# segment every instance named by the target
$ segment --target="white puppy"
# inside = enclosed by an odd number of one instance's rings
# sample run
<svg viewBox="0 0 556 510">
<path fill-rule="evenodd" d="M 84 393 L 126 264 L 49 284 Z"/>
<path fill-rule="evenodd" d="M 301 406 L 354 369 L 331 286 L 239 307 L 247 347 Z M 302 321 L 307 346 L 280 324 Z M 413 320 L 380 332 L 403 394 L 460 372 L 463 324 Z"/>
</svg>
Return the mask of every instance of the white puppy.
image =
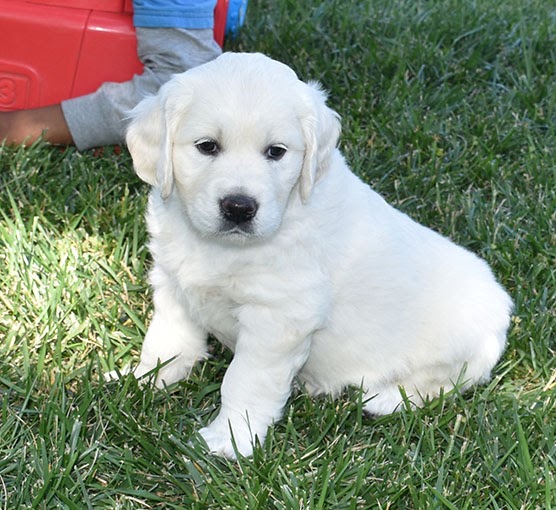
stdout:
<svg viewBox="0 0 556 510">
<path fill-rule="evenodd" d="M 367 412 L 377 415 L 392 413 L 402 404 L 401 386 L 414 406 L 458 384 L 462 389 L 487 379 L 504 348 L 512 303 L 484 261 L 391 207 L 350 171 L 336 146 L 340 130 L 339 116 L 325 105 L 325 94 L 314 84 L 303 84 L 291 69 L 260 54 L 229 54 L 176 77 L 135 109 L 127 140 L 137 174 L 153 186 L 147 215 L 153 258 L 154 316 L 145 339 L 136 376 L 144 375 L 170 359 L 158 372 L 157 385 L 170 384 L 187 376 L 193 364 L 207 356 L 206 336 L 210 333 L 235 352 L 221 387 L 222 407 L 216 419 L 200 432 L 212 451 L 233 458 L 235 443 L 240 454 L 250 455 L 255 437 L 263 442 L 269 425 L 280 418 L 296 375 L 310 393 L 337 393 L 350 384 L 364 388 Z"/>
</svg>

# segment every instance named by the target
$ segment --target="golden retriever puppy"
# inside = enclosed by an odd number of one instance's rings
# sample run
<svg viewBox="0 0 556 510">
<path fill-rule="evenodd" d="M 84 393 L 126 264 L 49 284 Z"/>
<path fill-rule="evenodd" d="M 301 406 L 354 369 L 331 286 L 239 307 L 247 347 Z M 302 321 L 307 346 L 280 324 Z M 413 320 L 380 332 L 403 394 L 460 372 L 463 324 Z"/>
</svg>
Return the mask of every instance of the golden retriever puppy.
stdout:
<svg viewBox="0 0 556 510">
<path fill-rule="evenodd" d="M 393 208 L 351 172 L 336 146 L 340 131 L 339 116 L 325 105 L 325 94 L 315 83 L 303 83 L 289 67 L 260 54 L 229 54 L 177 76 L 135 109 L 127 140 L 137 174 L 152 186 L 147 217 L 154 263 L 151 273 L 155 310 L 135 373 L 138 378 L 168 361 L 157 373 L 157 385 L 170 384 L 187 376 L 193 364 L 207 356 L 206 336 L 211 333 L 235 353 L 221 386 L 221 410 L 213 422 L 199 432 L 212 452 L 232 458 L 251 454 L 255 437 L 262 442 L 270 425 L 280 418 L 296 376 L 310 393 L 337 393 L 351 384 L 365 391 L 365 410 L 377 416 L 397 410 L 403 401 L 400 387 L 416 407 L 441 391 L 485 381 L 503 351 L 512 303 L 484 261 Z"/>
</svg>

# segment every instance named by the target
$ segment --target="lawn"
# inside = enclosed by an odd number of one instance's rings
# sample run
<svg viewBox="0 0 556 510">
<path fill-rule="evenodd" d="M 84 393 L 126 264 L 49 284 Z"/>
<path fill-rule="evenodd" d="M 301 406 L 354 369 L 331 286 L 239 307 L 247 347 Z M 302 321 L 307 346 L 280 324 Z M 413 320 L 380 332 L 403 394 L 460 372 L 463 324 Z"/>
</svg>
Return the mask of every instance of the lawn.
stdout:
<svg viewBox="0 0 556 510">
<path fill-rule="evenodd" d="M 0 509 L 339 509 L 556 509 L 556 10 L 552 1 L 377 0 L 372 2 L 250 0 L 246 26 L 237 40 L 226 43 L 229 50 L 263 52 L 292 66 L 302 79 L 318 79 L 330 93 L 329 104 L 343 116 L 342 149 L 355 172 L 398 208 L 485 258 L 516 302 L 507 349 L 489 384 L 434 400 L 424 408 L 372 420 L 362 415 L 360 393 L 353 388 L 336 400 L 293 394 L 283 417 L 251 458 L 232 462 L 206 455 L 192 439 L 195 431 L 214 416 L 219 406 L 219 385 L 231 355 L 215 345 L 215 357 L 195 369 L 190 379 L 162 391 L 139 387 L 133 376 L 106 383 L 101 374 L 136 362 L 152 309 L 147 274 L 150 264 L 143 216 L 148 188 L 134 175 L 127 150 L 76 152 L 39 144 L 29 149 L 0 147 Z"/>
</svg>

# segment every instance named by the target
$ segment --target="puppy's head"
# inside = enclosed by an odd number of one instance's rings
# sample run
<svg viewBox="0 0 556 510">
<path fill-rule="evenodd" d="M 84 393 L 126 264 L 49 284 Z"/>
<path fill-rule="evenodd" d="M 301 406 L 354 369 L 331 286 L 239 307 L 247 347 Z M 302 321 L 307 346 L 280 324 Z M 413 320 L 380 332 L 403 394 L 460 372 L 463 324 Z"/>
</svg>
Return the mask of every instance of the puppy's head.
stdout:
<svg viewBox="0 0 556 510">
<path fill-rule="evenodd" d="M 319 177 L 325 174 L 339 136 L 340 124 L 338 115 L 325 105 L 326 96 L 317 84 L 301 82 L 290 68 L 263 55 L 226 53 L 212 62 L 178 75 L 162 87 L 157 95 L 145 99 L 133 110 L 127 140 L 137 174 L 148 183 L 157 188 L 164 199 L 174 195 L 179 198 L 193 227 L 203 236 L 217 236 L 229 240 L 268 237 L 279 228 L 284 212 L 295 192 L 306 203 Z"/>
</svg>

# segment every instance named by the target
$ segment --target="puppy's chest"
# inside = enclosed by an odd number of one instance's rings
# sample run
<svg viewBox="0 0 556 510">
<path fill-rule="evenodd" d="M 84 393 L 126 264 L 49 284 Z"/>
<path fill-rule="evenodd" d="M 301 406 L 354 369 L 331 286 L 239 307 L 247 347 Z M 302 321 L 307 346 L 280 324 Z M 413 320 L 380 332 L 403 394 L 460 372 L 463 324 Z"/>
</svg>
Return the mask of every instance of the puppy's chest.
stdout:
<svg viewBox="0 0 556 510">
<path fill-rule="evenodd" d="M 233 349 L 235 344 L 239 329 L 239 324 L 237 318 L 238 309 L 241 305 L 231 291 L 224 286 L 220 285 L 216 286 L 199 286 L 189 287 L 184 290 L 184 295 L 188 305 L 191 317 L 197 323 L 209 333 L 213 335 L 227 346 Z"/>
</svg>

